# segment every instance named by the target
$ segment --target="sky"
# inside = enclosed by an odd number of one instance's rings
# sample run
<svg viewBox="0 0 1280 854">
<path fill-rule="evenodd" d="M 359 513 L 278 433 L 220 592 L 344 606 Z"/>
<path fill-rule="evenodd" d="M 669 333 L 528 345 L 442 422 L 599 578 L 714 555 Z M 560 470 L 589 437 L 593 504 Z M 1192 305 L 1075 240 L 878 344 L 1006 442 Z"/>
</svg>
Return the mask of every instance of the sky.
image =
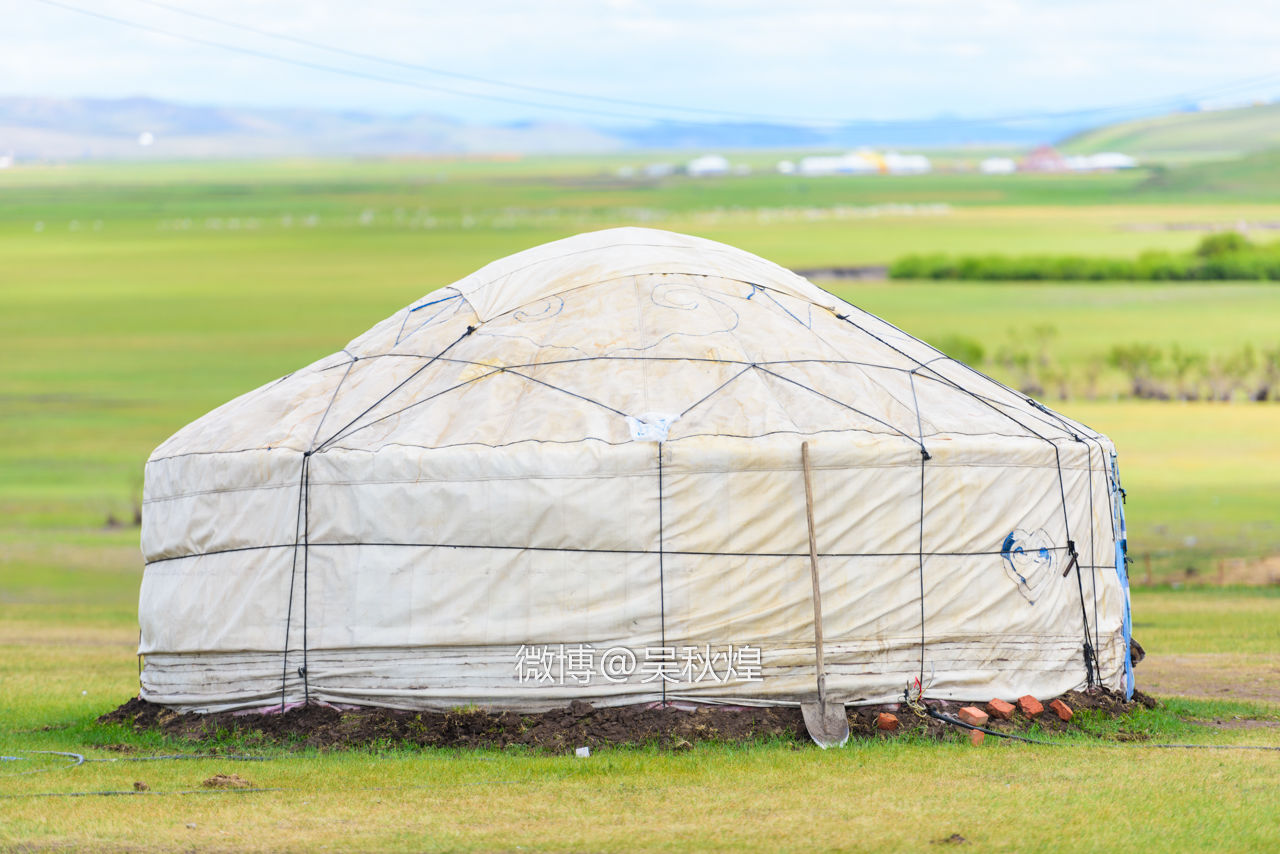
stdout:
<svg viewBox="0 0 1280 854">
<path fill-rule="evenodd" d="M 0 0 L 0 95 L 109 98 L 143 96 L 196 104 L 353 109 L 395 114 L 427 112 L 480 123 L 551 119 L 605 125 L 657 119 L 819 121 L 1003 116 L 1192 100 L 1235 103 L 1280 96 L 1280 19 L 1269 2 L 1034 0 L 904 0 L 878 3 L 826 0 L 652 0 L 474 0 L 470 2 L 251 0 Z M 524 86 L 661 105 L 641 107 L 496 86 L 357 57 L 353 53 Z M 229 23 L 346 50 L 346 55 L 253 32 Z M 120 21 L 205 41 L 198 43 L 124 25 Z M 486 98 L 463 96 L 440 89 L 483 94 Z M 71 6 L 117 20 L 72 11 Z"/>
</svg>

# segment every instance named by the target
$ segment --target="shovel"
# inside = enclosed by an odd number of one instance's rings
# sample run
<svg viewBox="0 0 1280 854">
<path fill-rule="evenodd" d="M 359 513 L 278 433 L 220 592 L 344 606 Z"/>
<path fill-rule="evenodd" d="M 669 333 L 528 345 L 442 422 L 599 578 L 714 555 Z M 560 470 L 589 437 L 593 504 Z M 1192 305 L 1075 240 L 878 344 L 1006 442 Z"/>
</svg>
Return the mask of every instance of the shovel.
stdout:
<svg viewBox="0 0 1280 854">
<path fill-rule="evenodd" d="M 801 447 L 805 490 L 814 619 L 817 680 L 817 702 L 801 703 L 801 709 L 804 722 L 811 739 L 821 748 L 842 747 L 847 743 L 850 734 L 846 709 L 843 703 L 829 702 L 826 696 L 824 651 L 821 604 L 810 467 L 807 441 Z"/>
</svg>

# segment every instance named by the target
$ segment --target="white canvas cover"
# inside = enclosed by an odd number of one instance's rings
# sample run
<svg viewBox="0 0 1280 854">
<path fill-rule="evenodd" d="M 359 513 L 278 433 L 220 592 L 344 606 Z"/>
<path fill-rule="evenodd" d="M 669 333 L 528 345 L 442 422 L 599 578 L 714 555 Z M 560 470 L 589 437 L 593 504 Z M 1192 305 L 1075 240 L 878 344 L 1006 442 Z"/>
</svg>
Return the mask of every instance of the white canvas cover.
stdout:
<svg viewBox="0 0 1280 854">
<path fill-rule="evenodd" d="M 578 235 L 510 256 L 411 304 L 332 355 L 220 407 L 167 439 L 147 462 L 142 537 L 146 565 L 140 599 L 143 698 L 182 709 L 211 711 L 316 701 L 422 709 L 463 705 L 536 711 L 581 698 L 601 705 L 676 700 L 746 704 L 798 704 L 816 692 L 814 621 L 800 443 L 810 443 L 828 698 L 855 704 L 893 701 L 916 679 L 929 697 L 972 700 L 1033 694 L 1047 698 L 1092 682 L 1123 690 L 1127 644 L 1122 627 L 1128 593 L 1116 570 L 1113 447 L 1109 439 L 1022 396 L 770 262 L 713 241 L 648 229 L 625 228 Z"/>
</svg>

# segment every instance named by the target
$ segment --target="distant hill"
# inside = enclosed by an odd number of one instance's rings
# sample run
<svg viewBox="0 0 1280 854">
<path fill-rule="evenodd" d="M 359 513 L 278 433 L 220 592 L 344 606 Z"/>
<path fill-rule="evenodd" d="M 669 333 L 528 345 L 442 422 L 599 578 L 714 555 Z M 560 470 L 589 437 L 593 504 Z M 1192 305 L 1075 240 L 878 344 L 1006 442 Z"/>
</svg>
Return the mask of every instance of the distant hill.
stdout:
<svg viewBox="0 0 1280 854">
<path fill-rule="evenodd" d="M 1231 109 L 1182 112 L 1112 124 L 1079 133 L 1065 139 L 1058 145 L 1064 152 L 1081 154 L 1116 150 L 1149 161 L 1186 161 L 1225 159 L 1280 146 L 1280 103 Z"/>
<path fill-rule="evenodd" d="M 1054 140 L 1079 128 L 1079 119 L 1057 118 L 1016 121 L 971 120 L 953 116 L 942 116 L 930 119 L 893 121 L 866 121 L 821 128 L 781 124 L 751 123 L 696 123 L 662 122 L 632 128 L 616 128 L 609 132 L 624 140 L 628 147 L 648 149 L 732 148 L 802 148 L 853 149 L 861 146 L 882 147 L 929 148 L 993 145 L 1010 146 L 1032 146 Z"/>
<path fill-rule="evenodd" d="M 627 149 L 699 150 L 765 148 L 849 150 L 860 146 L 920 148 L 978 145 L 1028 146 L 1056 139 L 1079 128 L 1079 119 L 1053 118 L 1028 121 L 982 121 L 949 116 L 909 121 L 860 122 L 821 128 L 785 124 L 660 122 L 644 125 L 606 127 L 574 123 L 526 121 L 504 125 L 475 125 L 428 113 L 396 116 L 356 111 L 244 108 L 179 104 L 149 98 L 107 99 L 72 99 L 0 97 L 0 156 L 15 154 L 19 160 L 114 159 L 174 159 L 301 155 L 364 155 L 502 153 L 596 153 Z"/>
<path fill-rule="evenodd" d="M 0 97 L 0 155 L 13 154 L 20 159 L 171 159 L 303 155 L 528 152 L 603 152 L 623 147 L 625 142 L 589 127 L 567 124 L 528 122 L 505 126 L 470 125 L 431 114 L 392 116 L 354 111 L 331 111 L 296 109 L 258 109 L 184 105 L 148 98 L 112 99 L 64 99 Z M 141 143 L 144 133 L 149 144 Z"/>
</svg>

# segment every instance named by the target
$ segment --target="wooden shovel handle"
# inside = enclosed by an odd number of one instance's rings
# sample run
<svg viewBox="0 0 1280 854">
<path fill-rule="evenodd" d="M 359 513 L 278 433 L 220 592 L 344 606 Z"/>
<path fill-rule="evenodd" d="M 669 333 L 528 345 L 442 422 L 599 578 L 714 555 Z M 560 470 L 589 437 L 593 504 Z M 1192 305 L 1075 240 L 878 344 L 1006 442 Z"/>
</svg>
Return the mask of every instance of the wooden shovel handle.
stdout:
<svg viewBox="0 0 1280 854">
<path fill-rule="evenodd" d="M 825 704 L 825 668 L 821 597 L 819 580 L 818 559 L 813 508 L 813 499 L 808 445 L 807 441 L 802 443 L 801 450 L 806 502 L 806 513 L 810 559 L 816 657 L 817 681 L 819 701 Z"/>
</svg>

